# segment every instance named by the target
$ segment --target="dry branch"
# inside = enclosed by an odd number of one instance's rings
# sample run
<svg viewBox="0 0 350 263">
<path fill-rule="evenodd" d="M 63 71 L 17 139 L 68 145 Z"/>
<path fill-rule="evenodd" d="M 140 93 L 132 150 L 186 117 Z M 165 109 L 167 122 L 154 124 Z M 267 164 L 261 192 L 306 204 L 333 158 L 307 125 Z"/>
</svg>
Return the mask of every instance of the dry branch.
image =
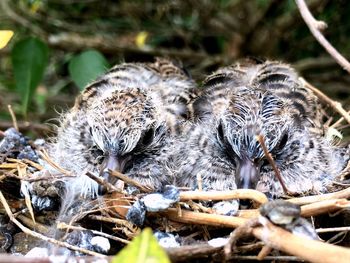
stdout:
<svg viewBox="0 0 350 263">
<path fill-rule="evenodd" d="M 326 28 L 327 26 L 325 22 L 316 20 L 311 13 L 308 8 L 304 0 L 295 0 L 300 12 L 300 13 L 311 32 L 316 39 L 326 50 L 337 62 L 338 64 L 342 66 L 342 68 L 350 73 L 350 65 L 349 61 L 336 50 L 328 41 L 323 35 L 321 32 L 321 30 Z"/>
<path fill-rule="evenodd" d="M 300 78 L 300 79 L 303 83 L 305 87 L 309 89 L 313 92 L 314 92 L 317 97 L 324 102 L 329 105 L 337 112 L 350 124 L 350 116 L 348 112 L 342 107 L 341 103 L 338 102 L 333 100 L 327 96 L 322 92 L 318 89 L 312 85 L 303 78 Z"/>
<path fill-rule="evenodd" d="M 226 191 L 184 191 L 180 192 L 180 201 L 197 200 L 208 201 L 212 200 L 213 201 L 225 200 L 238 199 L 250 199 L 255 201 L 260 204 L 262 204 L 268 202 L 267 198 L 264 194 L 259 191 L 250 189 L 236 189 L 238 190 Z"/>
<path fill-rule="evenodd" d="M 119 179 L 123 181 L 127 184 L 132 185 L 136 187 L 141 190 L 141 191 L 146 193 L 154 191 L 154 189 L 152 189 L 152 187 L 145 185 L 143 185 L 129 177 L 119 172 L 110 170 L 108 172 L 113 176 L 118 178 Z"/>
<path fill-rule="evenodd" d="M 279 170 L 271 154 L 266 146 L 264 138 L 262 135 L 258 135 L 257 138 L 258 141 L 264 152 L 264 154 L 268 161 L 271 166 L 272 166 L 274 173 L 278 180 L 285 194 L 291 194 L 291 193 L 287 188 L 283 180 Z"/>
<path fill-rule="evenodd" d="M 104 186 L 109 190 L 124 194 L 123 190 L 122 190 L 110 183 L 105 180 L 101 177 L 96 176 L 90 172 L 86 172 L 85 175 L 87 176 L 98 183 L 99 184 Z"/>
<path fill-rule="evenodd" d="M 135 46 L 129 45 L 123 45 L 119 43 L 117 38 L 96 35 L 92 36 L 83 36 L 79 34 L 68 32 L 55 35 L 50 35 L 48 38 L 48 42 L 50 46 L 61 49 L 75 51 L 79 50 L 83 50 L 91 48 L 99 50 L 105 53 L 115 54 L 117 52 L 127 52 L 136 53 L 147 54 L 155 56 L 165 56 L 183 58 L 193 58 L 202 59 L 206 58 L 208 54 L 201 52 L 195 52 L 191 50 L 182 49 L 180 50 L 175 49 L 153 48 L 149 47 L 145 48 L 139 48 Z M 213 57 L 213 60 L 220 59 L 222 58 L 217 58 Z"/>
<path fill-rule="evenodd" d="M 125 239 L 110 235 L 103 232 L 98 231 L 94 230 L 88 230 L 90 231 L 94 234 L 97 235 L 110 239 L 126 244 L 130 243 L 130 241 L 126 240 Z M 57 226 L 58 229 L 67 229 L 78 230 L 82 231 L 87 230 L 86 228 L 77 226 L 69 225 L 63 222 L 60 222 Z"/>
<path fill-rule="evenodd" d="M 318 195 L 312 196 L 307 196 L 303 197 L 293 198 L 286 200 L 292 203 L 298 204 L 300 205 L 309 204 L 322 201 L 336 199 L 346 199 L 350 198 L 350 187 L 343 190 L 337 192 L 325 194 Z"/>
<path fill-rule="evenodd" d="M 255 228 L 252 231 L 253 235 L 265 242 L 265 244 L 275 249 L 277 249 L 292 255 L 300 257 L 311 262 L 347 262 L 346 259 L 350 257 L 350 249 L 348 249 L 333 245 L 296 236 L 283 229 L 266 222 L 266 226 Z M 214 226 L 229 227 L 239 227 L 248 221 L 241 218 L 218 215 L 199 213 L 184 211 L 180 217 L 175 209 L 171 209 L 166 213 L 161 213 L 170 219 L 179 222 L 197 224 L 202 224 Z"/>
<path fill-rule="evenodd" d="M 304 238 L 295 235 L 281 228 L 274 225 L 267 221 L 264 227 L 260 227 L 254 228 L 252 232 L 254 236 L 265 242 L 269 246 L 273 248 L 301 258 L 308 261 L 317 263 L 321 262 L 328 263 L 337 263 L 348 262 L 350 257 L 350 249 L 345 248 L 338 246 Z"/>
<path fill-rule="evenodd" d="M 346 199 L 333 199 L 331 200 L 326 200 L 314 203 L 301 206 L 301 215 L 304 217 L 316 216 L 322 214 L 329 213 L 345 208 L 350 208 L 350 202 Z"/>
</svg>

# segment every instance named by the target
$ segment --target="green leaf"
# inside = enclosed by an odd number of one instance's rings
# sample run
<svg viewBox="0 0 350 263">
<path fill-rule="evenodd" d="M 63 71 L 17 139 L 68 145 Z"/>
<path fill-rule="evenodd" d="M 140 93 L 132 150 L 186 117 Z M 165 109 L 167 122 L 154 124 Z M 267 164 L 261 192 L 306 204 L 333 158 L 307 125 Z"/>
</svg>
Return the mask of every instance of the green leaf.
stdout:
<svg viewBox="0 0 350 263">
<path fill-rule="evenodd" d="M 87 84 L 95 79 L 99 76 L 106 72 L 109 67 L 108 63 L 104 56 L 99 52 L 95 50 L 89 50 L 81 53 L 75 56 L 70 60 L 69 65 L 69 72 L 71 77 L 77 86 L 82 90 Z"/>
<path fill-rule="evenodd" d="M 41 81 L 43 77 L 44 71 L 47 65 L 48 61 L 48 53 L 49 53 L 47 45 L 40 40 L 39 39 L 31 37 L 20 41 L 14 45 L 11 55 L 16 85 L 16 89 L 18 93 L 21 97 L 22 103 L 21 109 L 23 114 L 25 115 L 27 111 L 28 106 L 34 94 L 36 89 Z"/>
<path fill-rule="evenodd" d="M 171 263 L 166 253 L 163 248 L 159 245 L 150 228 L 145 228 L 139 236 L 135 237 L 130 244 L 129 244 L 123 249 L 112 259 L 112 263 Z"/>
</svg>

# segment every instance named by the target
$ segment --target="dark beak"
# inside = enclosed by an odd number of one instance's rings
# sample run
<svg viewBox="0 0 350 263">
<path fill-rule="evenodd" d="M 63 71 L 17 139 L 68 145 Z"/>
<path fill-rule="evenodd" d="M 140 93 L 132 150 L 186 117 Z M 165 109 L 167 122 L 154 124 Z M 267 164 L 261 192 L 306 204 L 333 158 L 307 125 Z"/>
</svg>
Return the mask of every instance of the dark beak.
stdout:
<svg viewBox="0 0 350 263">
<path fill-rule="evenodd" d="M 100 170 L 100 177 L 101 177 L 109 183 L 113 184 L 113 185 L 117 182 L 118 178 L 114 177 L 115 176 L 110 175 L 109 170 L 121 172 L 123 171 L 125 164 L 125 163 L 122 158 L 119 157 L 115 155 L 108 155 L 106 157 L 101 165 Z M 98 193 L 101 195 L 105 194 L 107 191 L 106 187 L 102 185 L 99 185 Z"/>
<path fill-rule="evenodd" d="M 259 168 L 248 158 L 244 158 L 238 161 L 238 168 L 236 172 L 236 180 L 237 188 L 240 189 L 240 188 L 247 189 L 255 189 L 258 182 L 260 173 L 259 172 Z"/>
</svg>

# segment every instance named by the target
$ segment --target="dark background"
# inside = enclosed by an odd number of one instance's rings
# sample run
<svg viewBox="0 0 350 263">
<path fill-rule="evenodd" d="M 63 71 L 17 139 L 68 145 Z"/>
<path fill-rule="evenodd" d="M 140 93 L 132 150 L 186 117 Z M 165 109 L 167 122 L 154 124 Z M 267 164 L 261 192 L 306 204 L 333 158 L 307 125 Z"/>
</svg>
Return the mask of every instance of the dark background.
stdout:
<svg viewBox="0 0 350 263">
<path fill-rule="evenodd" d="M 220 66 L 229 64 L 247 56 L 280 60 L 290 63 L 311 83 L 334 99 L 341 101 L 346 109 L 350 99 L 349 95 L 350 75 L 339 66 L 324 50 L 311 34 L 301 17 L 294 1 L 288 0 L 222 0 L 216 1 L 202 0 L 167 1 L 91 0 L 0 0 L 0 29 L 10 29 L 16 33 L 6 48 L 0 50 L 0 128 L 4 129 L 10 119 L 6 106 L 11 103 L 19 121 L 27 120 L 34 125 L 43 123 L 52 118 L 57 117 L 57 112 L 70 108 L 79 89 L 72 80 L 68 70 L 68 65 L 71 58 L 80 52 L 90 49 L 98 50 L 103 54 L 111 65 L 124 61 L 146 61 L 161 55 L 179 59 L 199 84 L 204 76 Z M 20 111 L 21 95 L 14 87 L 15 83 L 11 58 L 11 50 L 14 44 L 27 36 L 35 36 L 47 44 L 49 48 L 49 62 L 40 85 L 36 89 L 26 114 Z M 311 0 L 306 2 L 315 17 L 326 22 L 329 27 L 323 34 L 345 57 L 349 57 L 350 47 L 350 0 Z M 147 37 L 143 43 L 136 44 L 142 33 L 146 31 Z M 41 130 L 29 128 L 36 132 Z"/>
</svg>

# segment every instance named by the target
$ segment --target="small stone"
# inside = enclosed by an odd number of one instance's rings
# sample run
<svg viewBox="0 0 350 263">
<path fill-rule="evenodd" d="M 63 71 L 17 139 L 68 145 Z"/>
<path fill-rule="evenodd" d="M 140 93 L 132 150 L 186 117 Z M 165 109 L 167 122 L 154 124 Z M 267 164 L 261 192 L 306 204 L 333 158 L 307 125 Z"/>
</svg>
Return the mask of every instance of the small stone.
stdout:
<svg viewBox="0 0 350 263">
<path fill-rule="evenodd" d="M 47 248 L 41 247 L 35 247 L 31 249 L 25 256 L 26 257 L 38 258 L 47 257 L 49 256 L 49 252 Z"/>
<path fill-rule="evenodd" d="M 126 218 L 128 221 L 138 226 L 142 226 L 144 222 L 146 214 L 146 208 L 142 201 L 139 200 L 135 202 L 132 207 L 130 207 L 127 213 Z"/>
<path fill-rule="evenodd" d="M 224 201 L 216 203 L 213 206 L 213 208 L 217 214 L 225 215 L 229 216 L 233 216 L 237 214 L 239 209 L 239 202 L 236 200 L 232 200 L 234 201 Z"/>
<path fill-rule="evenodd" d="M 228 241 L 228 238 L 215 238 L 210 240 L 209 239 L 208 243 L 210 246 L 215 247 L 222 247 L 226 245 Z"/>
<path fill-rule="evenodd" d="M 110 243 L 108 239 L 104 237 L 98 236 L 94 236 L 90 241 L 91 245 L 95 246 L 94 247 L 95 252 L 106 253 L 110 250 Z"/>
<path fill-rule="evenodd" d="M 301 211 L 300 206 L 283 200 L 274 200 L 276 201 L 271 201 L 261 206 L 260 210 L 260 214 L 263 216 L 267 217 L 272 223 L 279 225 L 284 225 L 292 223 L 295 219 L 300 217 Z"/>
<path fill-rule="evenodd" d="M 180 246 L 180 244 L 177 240 L 177 239 L 174 235 L 170 233 L 166 233 L 159 231 L 158 231 L 154 233 L 154 235 L 158 241 L 158 242 L 161 246 L 165 248 L 178 247 Z"/>
</svg>

